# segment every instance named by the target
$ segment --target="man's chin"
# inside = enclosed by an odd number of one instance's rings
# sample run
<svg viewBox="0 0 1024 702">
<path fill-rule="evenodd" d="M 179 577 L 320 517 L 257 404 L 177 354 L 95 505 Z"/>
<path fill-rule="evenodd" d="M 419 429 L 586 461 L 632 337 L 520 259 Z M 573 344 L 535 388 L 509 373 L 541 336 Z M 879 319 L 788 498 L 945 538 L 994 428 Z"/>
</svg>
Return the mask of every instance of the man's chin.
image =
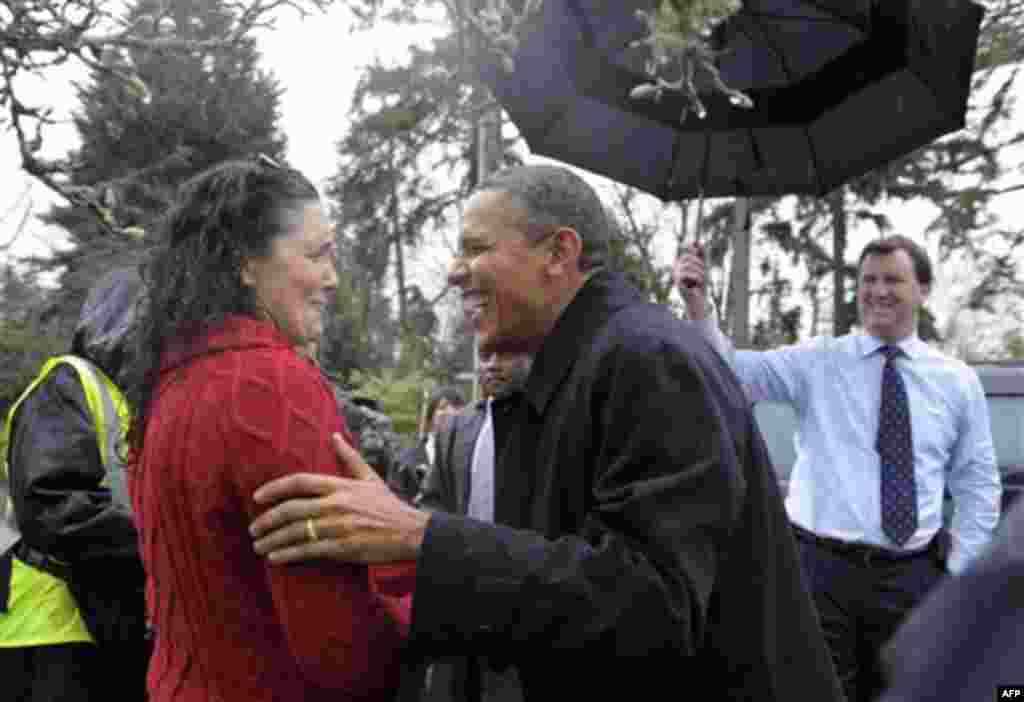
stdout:
<svg viewBox="0 0 1024 702">
<path fill-rule="evenodd" d="M 499 332 L 493 327 L 477 330 L 477 347 L 479 352 L 484 354 L 497 353 L 530 353 L 535 352 L 536 340 L 524 334 L 512 334 Z"/>
<path fill-rule="evenodd" d="M 911 335 L 912 331 L 908 332 L 897 325 L 893 325 L 877 323 L 869 326 L 865 326 L 864 331 L 871 336 L 883 341 L 890 342 L 894 342 L 899 341 Z"/>
</svg>

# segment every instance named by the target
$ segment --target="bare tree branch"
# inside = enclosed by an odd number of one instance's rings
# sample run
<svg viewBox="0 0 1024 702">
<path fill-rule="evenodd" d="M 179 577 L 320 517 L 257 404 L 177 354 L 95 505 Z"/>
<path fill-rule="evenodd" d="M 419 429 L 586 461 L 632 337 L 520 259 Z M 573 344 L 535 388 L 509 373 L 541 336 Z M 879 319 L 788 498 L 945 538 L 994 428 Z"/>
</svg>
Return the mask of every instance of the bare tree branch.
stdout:
<svg viewBox="0 0 1024 702">
<path fill-rule="evenodd" d="M 25 202 L 19 223 L 11 237 L 8 241 L 0 244 L 0 253 L 4 253 L 11 248 L 25 230 L 27 223 L 32 212 L 33 201 L 27 194 L 31 191 L 28 185 L 16 202 L 0 220 L 1 222 L 5 219 L 13 212 L 14 208 L 20 206 L 22 202 Z"/>
<path fill-rule="evenodd" d="M 125 82 L 132 93 L 146 101 L 148 89 L 130 68 L 110 62 L 106 57 L 117 56 L 119 50 L 160 52 L 213 53 L 230 48 L 256 28 L 273 28 L 276 15 L 283 10 L 291 9 L 303 16 L 326 9 L 335 0 L 239 0 L 228 4 L 238 18 L 221 36 L 205 40 L 186 39 L 176 35 L 173 25 L 161 30 L 170 8 L 168 3 L 155 15 L 145 15 L 132 22 L 116 17 L 103 8 L 110 4 L 103 0 L 0 0 L 0 126 L 7 125 L 18 141 L 22 169 L 69 203 L 91 209 L 106 233 L 113 236 L 125 234 L 102 205 L 100 195 L 106 184 L 90 188 L 77 187 L 70 184 L 71 163 L 65 159 L 46 159 L 41 156 L 45 127 L 55 123 L 50 107 L 29 104 L 19 97 L 17 86 L 20 77 L 31 75 L 39 76 L 48 69 L 73 61 L 93 71 L 105 72 Z"/>
</svg>

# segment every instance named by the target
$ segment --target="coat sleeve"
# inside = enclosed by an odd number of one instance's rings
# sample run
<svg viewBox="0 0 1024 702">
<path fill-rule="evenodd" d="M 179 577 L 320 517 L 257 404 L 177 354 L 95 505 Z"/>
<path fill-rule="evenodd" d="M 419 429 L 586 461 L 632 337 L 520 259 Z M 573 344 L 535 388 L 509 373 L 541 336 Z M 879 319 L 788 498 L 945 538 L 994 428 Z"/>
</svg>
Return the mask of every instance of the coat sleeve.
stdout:
<svg viewBox="0 0 1024 702">
<path fill-rule="evenodd" d="M 60 365 L 23 402 L 14 419 L 10 449 L 11 489 L 20 531 L 28 544 L 59 559 L 72 564 L 111 558 L 139 561 L 137 534 L 128 507 L 115 502 L 109 488 L 101 485 L 105 477 L 94 421 L 88 409 L 83 388 L 75 371 L 70 366 Z"/>
<path fill-rule="evenodd" d="M 395 583 L 401 583 L 403 566 L 380 570 L 383 588 L 366 566 L 320 563 L 309 565 L 273 565 L 263 560 L 273 602 L 291 652 L 304 675 L 317 685 L 344 690 L 356 697 L 386 695 L 393 689 L 408 621 L 409 593 L 395 593 Z M 318 377 L 297 361 L 278 372 L 254 375 L 239 382 L 226 431 L 235 457 L 234 489 L 251 522 L 261 510 L 253 500 L 253 493 L 267 481 L 300 471 L 339 475 L 346 474 L 330 447 L 330 435 L 340 431 L 348 442 L 352 441 L 331 394 Z"/>
<path fill-rule="evenodd" d="M 513 662 L 545 651 L 566 654 L 583 651 L 612 659 L 663 654 L 688 655 L 700 648 L 720 554 L 718 547 L 738 517 L 744 491 L 735 448 L 710 378 L 721 371 L 707 349 L 699 363 L 679 348 L 651 348 L 612 352 L 593 370 L 596 385 L 579 385 L 582 400 L 568 406 L 569 416 L 532 417 L 524 430 L 568 438 L 557 454 L 561 462 L 546 469 L 566 473 L 583 472 L 579 484 L 588 485 L 581 530 L 548 536 L 438 513 L 432 515 L 421 551 L 410 646 L 421 656 L 480 652 L 497 661 Z M 509 464 L 505 453 L 501 470 L 538 470 L 531 455 Z"/>
</svg>

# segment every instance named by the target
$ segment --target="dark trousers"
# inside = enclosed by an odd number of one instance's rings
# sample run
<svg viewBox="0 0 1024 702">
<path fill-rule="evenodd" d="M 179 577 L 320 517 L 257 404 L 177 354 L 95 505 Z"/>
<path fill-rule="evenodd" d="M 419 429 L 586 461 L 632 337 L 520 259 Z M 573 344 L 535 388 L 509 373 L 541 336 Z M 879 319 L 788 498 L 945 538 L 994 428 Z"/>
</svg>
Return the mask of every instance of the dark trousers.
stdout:
<svg viewBox="0 0 1024 702">
<path fill-rule="evenodd" d="M 128 702 L 143 702 L 147 699 L 145 678 L 150 652 L 148 641 L 142 645 L 116 646 L 102 653 L 95 645 L 87 643 L 75 643 L 17 648 L 0 648 L 0 701 L 5 702 L 83 702 L 121 700 Z"/>
<path fill-rule="evenodd" d="M 87 702 L 100 699 L 100 695 L 94 695 L 97 653 L 95 645 L 84 643 L 63 644 L 17 648 L 0 648 L 0 687 L 3 691 L 2 697 L 5 702 Z"/>
<path fill-rule="evenodd" d="M 829 547 L 805 533 L 798 533 L 797 537 L 802 565 L 819 613 L 823 630 L 848 702 L 873 702 L 884 689 L 886 682 L 880 659 L 881 648 L 890 639 L 911 609 L 917 605 L 942 577 L 944 572 L 932 550 L 910 557 L 893 560 L 840 551 Z"/>
</svg>

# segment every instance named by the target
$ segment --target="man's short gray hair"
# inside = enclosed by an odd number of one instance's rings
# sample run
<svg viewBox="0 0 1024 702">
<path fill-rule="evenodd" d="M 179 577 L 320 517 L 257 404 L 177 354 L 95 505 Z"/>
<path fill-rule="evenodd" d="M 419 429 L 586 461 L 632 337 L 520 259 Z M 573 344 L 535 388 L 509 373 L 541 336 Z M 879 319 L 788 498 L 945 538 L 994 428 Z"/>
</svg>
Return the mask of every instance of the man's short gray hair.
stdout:
<svg viewBox="0 0 1024 702">
<path fill-rule="evenodd" d="M 529 241 L 538 241 L 560 227 L 570 227 L 578 233 L 582 241 L 580 270 L 587 271 L 607 264 L 611 227 L 606 211 L 593 188 L 581 178 L 566 168 L 547 165 L 527 165 L 507 168 L 485 179 L 478 187 L 478 191 L 492 191 L 505 193 L 517 199 L 526 213 Z"/>
</svg>

